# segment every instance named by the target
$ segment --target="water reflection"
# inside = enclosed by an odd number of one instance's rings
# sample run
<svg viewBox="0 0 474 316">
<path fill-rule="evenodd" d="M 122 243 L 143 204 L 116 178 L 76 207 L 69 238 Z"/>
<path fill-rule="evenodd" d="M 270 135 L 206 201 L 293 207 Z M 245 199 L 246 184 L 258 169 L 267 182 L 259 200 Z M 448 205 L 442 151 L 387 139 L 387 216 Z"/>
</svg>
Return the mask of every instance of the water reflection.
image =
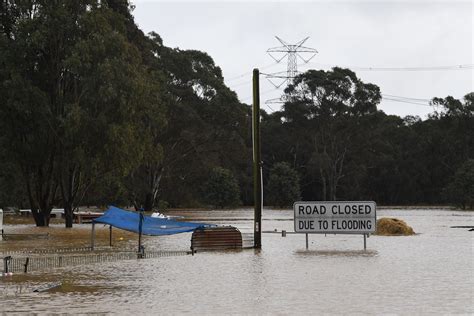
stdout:
<svg viewBox="0 0 474 316">
<path fill-rule="evenodd" d="M 298 250 L 293 253 L 299 256 L 318 256 L 339 257 L 374 257 L 378 255 L 378 251 L 374 250 Z"/>
<path fill-rule="evenodd" d="M 452 229 L 446 226 L 474 225 L 474 216 L 463 212 L 429 210 L 380 210 L 377 215 L 403 219 L 421 235 L 405 237 L 389 237 L 371 236 L 367 241 L 368 251 L 361 250 L 363 243 L 361 236 L 311 236 L 310 250 L 304 250 L 305 235 L 295 235 L 263 234 L 263 249 L 225 252 L 202 252 L 194 256 L 166 257 L 142 260 L 133 260 L 56 269 L 46 273 L 16 274 L 9 278 L 0 278 L 0 289 L 21 286 L 25 289 L 24 293 L 3 296 L 0 313 L 59 313 L 180 314 L 184 313 L 201 314 L 462 314 L 474 314 L 472 301 L 474 284 L 473 233 L 466 230 Z M 90 225 L 79 225 L 70 231 L 59 226 L 43 229 L 20 225 L 6 227 L 6 231 L 50 231 L 50 238 L 45 240 L 0 242 L 0 250 L 27 249 L 34 247 L 56 247 L 88 245 L 90 236 Z M 187 220 L 204 219 L 216 219 L 215 223 L 233 224 L 246 233 L 252 232 L 252 209 L 237 210 L 204 212 L 200 211 L 176 212 L 169 215 L 184 215 Z M 152 250 L 189 250 L 191 233 L 172 236 L 144 238 L 145 248 Z M 293 231 L 292 211 L 276 211 L 264 210 L 263 230 Z M 114 242 L 117 246 L 135 248 L 137 239 L 135 234 L 114 230 Z M 28 289 L 54 282 L 62 282 L 61 288 L 41 293 L 31 293 Z M 108 227 L 97 227 L 97 242 L 101 245 L 108 244 Z"/>
</svg>

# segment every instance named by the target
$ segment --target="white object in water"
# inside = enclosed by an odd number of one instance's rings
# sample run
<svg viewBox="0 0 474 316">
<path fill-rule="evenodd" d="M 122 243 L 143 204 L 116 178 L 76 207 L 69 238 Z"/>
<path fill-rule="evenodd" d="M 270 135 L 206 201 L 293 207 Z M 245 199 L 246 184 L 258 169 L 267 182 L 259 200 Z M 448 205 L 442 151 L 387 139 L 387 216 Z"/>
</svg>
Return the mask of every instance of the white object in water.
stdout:
<svg viewBox="0 0 474 316">
<path fill-rule="evenodd" d="M 157 212 L 155 212 L 151 214 L 151 217 L 154 218 L 166 219 L 171 220 L 184 218 L 183 216 L 179 216 L 165 215 L 161 213 Z"/>
<path fill-rule="evenodd" d="M 163 214 L 158 212 L 155 212 L 151 214 L 152 219 L 153 218 L 156 218 L 169 219 L 169 217 Z"/>
</svg>

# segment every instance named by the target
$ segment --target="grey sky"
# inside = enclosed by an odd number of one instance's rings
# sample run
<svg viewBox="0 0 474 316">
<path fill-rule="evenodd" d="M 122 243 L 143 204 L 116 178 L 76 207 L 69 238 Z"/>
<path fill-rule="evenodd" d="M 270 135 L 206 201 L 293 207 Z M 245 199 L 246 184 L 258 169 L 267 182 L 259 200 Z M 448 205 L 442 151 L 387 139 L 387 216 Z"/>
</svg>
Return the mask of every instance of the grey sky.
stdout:
<svg viewBox="0 0 474 316">
<path fill-rule="evenodd" d="M 473 23 L 474 7 L 472 1 L 460 2 L 407 1 L 385 2 L 352 1 L 342 2 L 317 1 L 255 2 L 209 2 L 193 1 L 189 2 L 133 1 L 136 7 L 133 13 L 137 24 L 146 32 L 155 31 L 162 36 L 165 45 L 185 49 L 195 49 L 207 52 L 222 69 L 227 85 L 237 92 L 242 102 L 251 103 L 251 72 L 254 67 L 259 67 L 263 73 L 286 71 L 286 59 L 276 65 L 264 68 L 275 63 L 266 52 L 269 47 L 280 46 L 274 36 L 278 36 L 290 43 L 295 43 L 306 37 L 310 37 L 305 46 L 316 48 L 320 53 L 308 64 L 298 63 L 298 70 L 313 69 L 328 69 L 332 66 L 381 67 L 422 67 L 473 64 Z M 473 68 L 461 70 L 424 71 L 370 71 L 354 70 L 364 81 L 380 85 L 383 94 L 423 99 L 450 95 L 460 98 L 473 90 Z M 433 110 L 427 105 L 427 101 L 413 100 L 417 105 L 384 100 L 379 107 L 388 114 L 425 116 Z M 262 108 L 265 100 L 279 97 L 283 91 L 274 88 L 266 79 L 261 78 Z M 280 105 L 272 104 L 271 108 L 276 110 Z"/>
</svg>

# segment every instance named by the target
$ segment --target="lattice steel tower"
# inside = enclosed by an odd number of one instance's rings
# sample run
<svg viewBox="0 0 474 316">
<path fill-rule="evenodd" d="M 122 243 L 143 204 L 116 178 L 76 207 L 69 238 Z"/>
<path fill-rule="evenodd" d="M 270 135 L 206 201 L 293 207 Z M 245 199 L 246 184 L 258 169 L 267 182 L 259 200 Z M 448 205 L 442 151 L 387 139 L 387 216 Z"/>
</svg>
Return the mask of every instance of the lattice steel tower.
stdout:
<svg viewBox="0 0 474 316">
<path fill-rule="evenodd" d="M 303 44 L 310 38 L 308 37 L 294 44 L 289 44 L 277 36 L 274 37 L 282 44 L 282 46 L 274 47 L 267 50 L 267 52 L 278 64 L 287 56 L 287 71 L 277 72 L 278 73 L 267 74 L 266 77 L 277 89 L 287 82 L 287 85 L 291 84 L 294 78 L 298 75 L 297 64 L 298 58 L 302 60 L 304 63 L 308 63 L 319 52 L 315 49 L 303 46 Z M 277 99 L 267 100 L 266 103 L 280 103 L 285 101 L 281 98 Z M 284 79 L 278 84 L 271 80 L 275 78 Z M 309 56 L 306 58 L 302 57 L 304 56 Z M 277 54 L 283 54 L 281 56 Z"/>
</svg>

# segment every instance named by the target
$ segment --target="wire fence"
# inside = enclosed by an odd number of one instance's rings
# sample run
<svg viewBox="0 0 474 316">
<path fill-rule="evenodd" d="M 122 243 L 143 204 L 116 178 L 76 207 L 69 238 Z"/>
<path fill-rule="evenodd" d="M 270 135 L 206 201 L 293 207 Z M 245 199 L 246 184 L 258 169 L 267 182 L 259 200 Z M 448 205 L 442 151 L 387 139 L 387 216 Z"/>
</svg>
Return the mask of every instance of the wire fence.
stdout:
<svg viewBox="0 0 474 316">
<path fill-rule="evenodd" d="M 50 250 L 42 250 L 32 253 L 14 253 L 7 256 L 3 257 L 3 273 L 25 273 L 35 271 L 42 271 L 57 268 L 76 266 L 125 260 L 144 259 L 175 256 L 184 256 L 192 253 L 188 251 L 149 251 L 142 253 L 138 253 L 134 251 L 129 251 L 125 250 L 121 251 L 116 250 L 97 253 L 91 251 L 91 248 L 87 247 L 85 248 L 77 248 Z M 89 253 L 72 253 L 80 250 L 83 251 L 89 251 Z M 46 256 L 43 254 L 52 254 Z"/>
<path fill-rule="evenodd" d="M 65 247 L 61 248 L 57 248 L 31 249 L 7 250 L 0 250 L 0 255 L 7 255 L 28 254 L 49 254 L 64 253 L 85 252 L 89 252 L 93 250 L 91 247 Z M 102 251 L 109 251 L 113 249 L 112 247 L 94 247 L 95 250 Z"/>
</svg>

